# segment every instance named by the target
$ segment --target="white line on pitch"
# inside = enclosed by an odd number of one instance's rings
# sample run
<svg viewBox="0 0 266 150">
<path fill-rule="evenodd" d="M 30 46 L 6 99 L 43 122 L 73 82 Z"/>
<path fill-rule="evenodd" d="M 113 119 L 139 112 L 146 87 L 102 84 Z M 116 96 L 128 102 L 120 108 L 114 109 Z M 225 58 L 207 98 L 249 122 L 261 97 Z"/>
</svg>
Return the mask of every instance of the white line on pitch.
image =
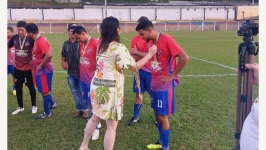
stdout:
<svg viewBox="0 0 266 150">
<path fill-rule="evenodd" d="M 236 68 L 228 66 L 218 63 L 206 60 L 199 58 L 197 58 L 192 56 L 188 56 L 191 58 L 205 62 L 220 66 L 226 68 L 233 70 L 236 70 Z M 131 41 L 131 40 L 124 38 L 120 37 L 122 39 L 123 39 L 127 41 Z"/>
<path fill-rule="evenodd" d="M 218 77 L 221 76 L 219 77 L 226 76 L 235 76 L 238 74 L 203 74 L 201 75 L 179 75 L 179 77 Z M 59 73 L 68 73 L 66 71 L 62 71 L 54 70 L 54 72 Z M 133 75 L 131 75 L 125 74 L 125 77 L 133 77 Z"/>
<path fill-rule="evenodd" d="M 233 70 L 236 70 L 236 68 L 228 66 L 218 63 L 217 63 L 210 61 L 198 58 L 192 56 L 188 56 L 191 58 L 205 62 L 213 64 L 226 68 Z"/>
</svg>

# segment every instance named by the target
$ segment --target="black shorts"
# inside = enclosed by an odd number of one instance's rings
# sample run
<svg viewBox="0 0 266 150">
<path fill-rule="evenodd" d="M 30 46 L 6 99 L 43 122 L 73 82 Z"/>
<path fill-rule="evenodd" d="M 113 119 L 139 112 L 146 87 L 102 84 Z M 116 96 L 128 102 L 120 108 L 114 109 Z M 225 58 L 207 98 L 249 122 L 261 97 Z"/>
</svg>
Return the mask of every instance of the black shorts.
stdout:
<svg viewBox="0 0 266 150">
<path fill-rule="evenodd" d="M 19 83 L 23 84 L 25 82 L 26 85 L 29 86 L 34 86 L 35 80 L 33 77 L 34 73 L 33 70 L 29 69 L 31 70 L 26 70 L 22 71 L 15 68 L 14 67 L 14 71 L 15 83 Z"/>
</svg>

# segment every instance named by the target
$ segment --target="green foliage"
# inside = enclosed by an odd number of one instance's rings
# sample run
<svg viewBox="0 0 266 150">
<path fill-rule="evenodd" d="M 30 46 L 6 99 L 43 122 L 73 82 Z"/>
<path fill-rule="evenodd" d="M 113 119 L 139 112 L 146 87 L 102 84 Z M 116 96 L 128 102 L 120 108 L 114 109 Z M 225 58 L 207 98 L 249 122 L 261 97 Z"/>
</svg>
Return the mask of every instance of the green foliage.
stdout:
<svg viewBox="0 0 266 150">
<path fill-rule="evenodd" d="M 110 91 L 108 87 L 104 86 L 99 86 L 101 87 L 96 88 L 96 97 L 97 103 L 102 104 L 104 104 L 108 102 L 109 100 L 110 99 L 108 93 L 109 95 Z"/>
</svg>

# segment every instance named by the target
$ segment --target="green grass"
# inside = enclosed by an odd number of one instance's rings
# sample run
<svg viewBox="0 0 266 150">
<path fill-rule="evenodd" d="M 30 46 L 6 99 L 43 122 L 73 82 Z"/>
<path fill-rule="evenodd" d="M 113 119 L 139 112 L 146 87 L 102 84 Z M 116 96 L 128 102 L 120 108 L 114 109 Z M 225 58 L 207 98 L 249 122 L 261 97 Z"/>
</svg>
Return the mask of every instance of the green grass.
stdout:
<svg viewBox="0 0 266 150">
<path fill-rule="evenodd" d="M 237 48 L 239 43 L 242 42 L 242 37 L 237 36 L 236 31 L 206 31 L 204 32 L 170 32 L 169 34 L 173 36 L 184 49 L 190 57 L 188 64 L 180 74 L 181 86 L 175 89 L 175 98 L 176 112 L 173 116 L 169 117 L 171 131 L 170 150 L 227 150 L 235 147 L 235 137 L 234 139 L 235 125 L 237 76 L 184 76 L 188 75 L 235 74 L 235 70 L 209 63 L 213 62 L 227 66 L 237 68 L 238 52 Z M 38 121 L 33 118 L 37 115 L 31 114 L 29 92 L 24 85 L 24 104 L 25 111 L 17 115 L 11 115 L 17 106 L 16 98 L 12 96 L 11 85 L 11 76 L 8 77 L 8 150 L 77 150 L 82 142 L 86 120 L 81 118 L 73 119 L 72 117 L 75 112 L 75 104 L 67 83 L 66 74 L 64 73 L 55 72 L 53 77 L 52 94 L 58 106 L 52 113 L 51 117 Z M 133 114 L 133 106 L 135 94 L 132 91 L 132 77 L 125 78 L 125 97 L 124 116 L 118 126 L 114 150 L 145 150 L 147 145 L 158 140 L 158 133 L 153 121 L 154 117 L 153 112 L 149 104 L 149 100 L 146 93 L 141 111 L 141 122 L 131 127 L 126 126 Z M 55 71 L 63 71 L 60 63 L 61 57 L 60 53 L 62 44 L 67 38 L 67 34 L 45 34 L 53 49 L 53 62 Z M 103 150 L 103 140 L 106 127 L 103 120 L 100 132 L 100 139 L 96 141 L 90 141 L 89 148 L 93 150 Z M 129 41 L 124 39 L 131 39 L 137 33 L 120 34 L 123 39 L 120 41 L 129 47 Z M 43 111 L 41 95 L 37 93 L 38 114 Z M 258 95 L 258 88 L 254 86 L 253 98 Z M 204 59 L 210 62 L 203 62 L 194 58 Z M 99 34 L 90 34 L 95 37 L 99 37 Z M 258 36 L 256 36 L 254 41 L 258 41 Z M 132 74 L 129 70 L 125 74 Z M 258 62 L 258 57 L 255 57 L 255 61 Z"/>
</svg>

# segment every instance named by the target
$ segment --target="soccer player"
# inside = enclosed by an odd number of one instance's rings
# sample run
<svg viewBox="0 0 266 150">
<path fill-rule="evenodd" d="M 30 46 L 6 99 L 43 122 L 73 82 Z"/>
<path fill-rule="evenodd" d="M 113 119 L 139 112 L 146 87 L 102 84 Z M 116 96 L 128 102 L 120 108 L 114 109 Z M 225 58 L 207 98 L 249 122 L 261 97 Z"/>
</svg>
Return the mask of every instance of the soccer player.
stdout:
<svg viewBox="0 0 266 150">
<path fill-rule="evenodd" d="M 130 52 L 133 57 L 134 57 L 135 61 L 138 61 L 139 59 L 144 57 L 147 53 L 149 48 L 152 44 L 152 41 L 147 42 L 144 40 L 138 35 L 131 40 L 131 47 Z M 140 69 L 139 70 L 140 86 L 142 94 L 142 96 L 145 91 L 147 91 L 149 94 L 151 98 L 152 93 L 151 88 L 150 90 L 151 76 L 151 61 L 149 61 Z M 139 121 L 139 117 L 140 111 L 142 105 L 142 101 L 139 96 L 139 90 L 138 90 L 135 78 L 133 80 L 133 92 L 137 93 L 136 94 L 136 96 L 134 106 L 134 115 L 129 122 L 128 125 L 133 125 L 133 124 L 138 122 Z M 138 21 L 139 22 L 143 20 L 148 20 L 148 18 L 144 16 L 143 16 L 139 18 Z"/>
<path fill-rule="evenodd" d="M 82 97 L 80 83 L 80 78 L 79 74 L 80 70 L 79 71 L 80 61 L 80 48 L 79 50 L 80 44 L 76 39 L 72 33 L 73 33 L 73 31 L 76 26 L 76 24 L 69 24 L 67 30 L 69 35 L 69 39 L 64 42 L 63 45 L 61 54 L 62 56 L 61 60 L 62 64 L 62 68 L 67 71 L 67 77 L 68 83 L 76 104 L 76 114 L 72 117 L 75 118 L 82 116 L 86 118 L 88 117 L 88 103 L 87 101 L 83 102 Z"/>
<path fill-rule="evenodd" d="M 13 92 L 12 92 L 15 97 L 16 93 L 16 89 L 15 82 L 14 71 L 14 67 L 10 62 L 8 58 L 7 64 L 8 62 L 7 69 L 7 75 L 11 74 L 13 79 Z M 14 33 L 14 31 L 12 27 L 7 27 L 7 42 L 9 42 L 9 41 L 13 35 Z M 13 47 L 9 50 L 11 50 L 11 58 L 14 59 L 15 57 L 15 48 Z"/>
<path fill-rule="evenodd" d="M 42 94 L 43 100 L 43 104 L 44 112 L 38 116 L 35 117 L 35 119 L 43 119 L 49 117 L 51 114 L 50 109 L 52 109 L 56 108 L 56 104 L 53 99 L 51 93 L 50 95 L 51 90 L 53 73 L 53 67 L 51 59 L 52 57 L 52 49 L 49 43 L 45 37 L 41 35 L 40 36 L 39 30 L 37 25 L 33 23 L 28 23 L 25 28 L 29 37 L 30 37 L 34 40 L 33 53 L 32 59 L 33 59 L 34 72 L 36 81 L 37 89 L 38 87 L 38 92 Z"/>
<path fill-rule="evenodd" d="M 14 72 L 16 91 L 17 101 L 19 106 L 13 113 L 12 111 L 12 115 L 18 114 L 20 112 L 24 111 L 23 102 L 23 91 L 22 91 L 25 80 L 26 78 L 27 83 L 28 84 L 26 84 L 30 93 L 32 108 L 32 113 L 37 113 L 36 98 L 36 91 L 34 85 L 35 84 L 33 76 L 32 61 L 32 53 L 34 41 L 29 37 L 27 35 L 25 27 L 27 23 L 24 21 L 18 21 L 17 26 L 18 34 L 12 36 L 8 43 L 8 60 L 9 58 L 11 64 L 16 68 L 14 68 Z M 14 45 L 15 49 L 15 58 L 12 58 L 11 53 L 11 49 Z"/>
<path fill-rule="evenodd" d="M 89 95 L 91 81 L 94 75 L 96 68 L 96 52 L 99 41 L 96 38 L 89 36 L 85 28 L 81 26 L 76 26 L 73 32 L 74 37 L 80 42 L 80 75 L 81 87 L 83 103 L 88 105 L 90 110 L 90 116 L 92 116 L 93 115 L 91 103 L 91 99 Z M 92 140 L 97 140 L 99 137 L 99 131 L 98 126 L 102 126 L 100 124 L 100 122 L 94 131 L 92 138 Z M 83 112 L 83 118 L 88 118 L 88 113 Z"/>
<path fill-rule="evenodd" d="M 160 148 L 163 150 L 169 150 L 170 126 L 168 117 L 175 113 L 174 92 L 174 87 L 177 86 L 179 81 L 176 78 L 178 74 L 185 66 L 189 59 L 188 55 L 185 52 L 177 43 L 174 38 L 166 34 L 159 32 L 155 30 L 151 21 L 147 20 L 143 20 L 137 25 L 136 29 L 141 37 L 148 43 L 151 39 L 157 46 L 157 53 L 154 55 L 152 63 L 151 81 L 152 99 L 151 106 L 154 110 L 156 114 L 157 118 L 158 125 L 157 125 L 159 133 L 159 140 L 155 144 L 151 144 L 146 147 L 149 149 L 156 149 Z M 176 57 L 179 57 L 178 65 Z"/>
</svg>

